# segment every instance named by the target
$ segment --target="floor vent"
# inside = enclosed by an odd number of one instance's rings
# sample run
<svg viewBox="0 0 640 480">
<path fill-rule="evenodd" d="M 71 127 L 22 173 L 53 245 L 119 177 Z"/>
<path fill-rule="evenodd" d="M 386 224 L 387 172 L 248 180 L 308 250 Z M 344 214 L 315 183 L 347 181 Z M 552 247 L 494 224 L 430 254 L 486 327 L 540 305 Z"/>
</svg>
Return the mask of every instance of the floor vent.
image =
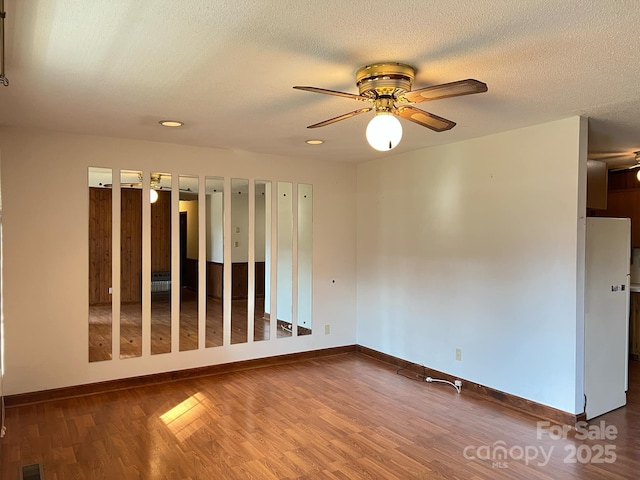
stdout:
<svg viewBox="0 0 640 480">
<path fill-rule="evenodd" d="M 21 468 L 21 473 L 20 480 L 42 480 L 42 472 L 40 464 L 34 464 L 30 465 L 26 465 Z"/>
</svg>

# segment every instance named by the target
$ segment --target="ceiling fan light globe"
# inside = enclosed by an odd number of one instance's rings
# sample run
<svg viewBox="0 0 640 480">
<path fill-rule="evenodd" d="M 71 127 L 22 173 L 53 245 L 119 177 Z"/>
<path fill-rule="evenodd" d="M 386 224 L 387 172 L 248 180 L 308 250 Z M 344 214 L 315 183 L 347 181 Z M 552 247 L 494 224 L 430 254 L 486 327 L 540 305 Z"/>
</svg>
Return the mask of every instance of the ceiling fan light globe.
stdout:
<svg viewBox="0 0 640 480">
<path fill-rule="evenodd" d="M 399 143 L 402 137 L 402 127 L 399 120 L 391 113 L 387 112 L 382 112 L 375 115 L 373 119 L 369 123 L 366 129 L 366 138 L 371 147 L 379 151 L 387 151 L 396 147 Z"/>
</svg>

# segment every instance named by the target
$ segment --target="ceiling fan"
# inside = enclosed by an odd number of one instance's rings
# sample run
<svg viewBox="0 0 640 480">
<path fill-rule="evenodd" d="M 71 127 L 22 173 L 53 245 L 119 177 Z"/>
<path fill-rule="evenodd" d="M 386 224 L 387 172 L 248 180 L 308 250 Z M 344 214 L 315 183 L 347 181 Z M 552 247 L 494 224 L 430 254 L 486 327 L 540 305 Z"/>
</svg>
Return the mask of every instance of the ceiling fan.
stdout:
<svg viewBox="0 0 640 480">
<path fill-rule="evenodd" d="M 150 193 L 151 203 L 155 203 L 158 198 L 157 190 L 167 191 L 171 191 L 171 187 L 161 185 L 162 174 L 158 173 L 150 173 Z M 137 174 L 138 176 L 138 182 L 121 183 L 120 188 L 142 188 L 143 177 L 141 172 Z M 179 191 L 185 193 L 194 193 L 191 188 L 180 188 Z M 106 188 L 112 188 L 113 184 L 109 183 L 101 185 Z"/>
<path fill-rule="evenodd" d="M 356 84 L 359 89 L 359 94 L 355 94 L 307 86 L 294 86 L 295 89 L 337 96 L 370 103 L 372 106 L 362 108 L 309 126 L 306 128 L 318 128 L 374 110 L 375 116 L 368 125 L 366 134 L 369 144 L 375 149 L 384 151 L 393 149 L 399 142 L 402 136 L 402 127 L 396 117 L 400 117 L 440 133 L 453 128 L 457 123 L 414 107 L 411 104 L 465 95 L 487 92 L 487 84 L 474 79 L 469 79 L 437 85 L 411 91 L 416 71 L 414 67 L 400 63 L 392 62 L 369 65 L 358 69 L 356 76 Z"/>
<path fill-rule="evenodd" d="M 150 190 L 161 190 L 170 191 L 172 187 L 161 185 L 162 174 L 158 173 L 151 173 L 150 178 Z M 138 182 L 119 183 L 122 188 L 142 188 L 143 182 L 142 173 L 138 173 Z M 192 192 L 192 188 L 181 188 L 180 191 L 183 192 Z M 114 185 L 110 183 L 102 184 L 100 185 L 107 188 L 110 188 Z"/>
</svg>

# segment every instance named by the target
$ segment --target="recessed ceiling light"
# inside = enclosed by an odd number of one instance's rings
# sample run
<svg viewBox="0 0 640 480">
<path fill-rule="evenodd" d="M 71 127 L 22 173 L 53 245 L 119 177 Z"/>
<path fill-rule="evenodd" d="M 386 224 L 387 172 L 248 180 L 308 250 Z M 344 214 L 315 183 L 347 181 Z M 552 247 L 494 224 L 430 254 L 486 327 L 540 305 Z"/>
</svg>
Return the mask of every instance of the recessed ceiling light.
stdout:
<svg viewBox="0 0 640 480">
<path fill-rule="evenodd" d="M 179 121 L 169 120 L 166 120 L 158 122 L 163 126 L 168 127 L 180 127 L 184 125 L 184 123 Z"/>
<path fill-rule="evenodd" d="M 320 145 L 324 143 L 324 141 L 319 139 L 308 139 L 310 140 L 306 140 L 306 143 L 310 145 Z"/>
</svg>

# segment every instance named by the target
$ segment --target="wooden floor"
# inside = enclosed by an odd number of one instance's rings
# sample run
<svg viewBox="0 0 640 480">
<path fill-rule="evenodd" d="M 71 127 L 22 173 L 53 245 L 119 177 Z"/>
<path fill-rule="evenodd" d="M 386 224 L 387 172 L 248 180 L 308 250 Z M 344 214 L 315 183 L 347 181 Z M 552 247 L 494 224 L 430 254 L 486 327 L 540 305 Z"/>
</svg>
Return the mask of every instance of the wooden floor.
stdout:
<svg viewBox="0 0 640 480">
<path fill-rule="evenodd" d="M 112 323 L 111 306 L 98 305 L 89 307 L 89 361 L 103 361 L 112 359 Z M 120 358 L 130 358 L 142 356 L 142 318 L 141 303 L 120 305 Z M 171 304 L 169 296 L 152 299 L 151 310 L 151 355 L 171 352 Z M 180 351 L 193 350 L 198 348 L 198 302 L 194 292 L 184 289 L 180 299 L 179 344 Z M 223 310 L 221 301 L 208 297 L 206 310 L 205 347 L 209 348 L 223 345 Z M 247 299 L 231 301 L 231 344 L 244 343 L 248 341 L 248 310 Z M 256 298 L 254 309 L 254 341 L 270 340 L 270 321 L 264 318 L 264 298 Z M 291 330 L 278 327 L 276 338 L 291 337 Z M 310 330 L 299 328 L 298 335 L 310 334 Z"/>
<path fill-rule="evenodd" d="M 600 425 L 600 421 L 618 430 L 615 439 L 577 440 L 573 431 L 564 439 L 554 439 L 545 433 L 538 439 L 536 419 L 477 398 L 463 392 L 459 395 L 448 385 L 414 381 L 396 373 L 395 368 L 360 354 L 350 353 L 285 365 L 275 366 L 110 393 L 7 409 L 7 436 L 1 440 L 1 479 L 18 479 L 20 466 L 41 462 L 45 480 L 92 479 L 382 479 L 636 479 L 640 470 L 640 369 L 637 363 L 632 364 L 628 406 L 598 418 L 592 425 Z M 505 446 L 506 457 L 500 460 L 484 459 L 501 450 Z M 541 451 L 549 458 L 546 464 Z"/>
</svg>

